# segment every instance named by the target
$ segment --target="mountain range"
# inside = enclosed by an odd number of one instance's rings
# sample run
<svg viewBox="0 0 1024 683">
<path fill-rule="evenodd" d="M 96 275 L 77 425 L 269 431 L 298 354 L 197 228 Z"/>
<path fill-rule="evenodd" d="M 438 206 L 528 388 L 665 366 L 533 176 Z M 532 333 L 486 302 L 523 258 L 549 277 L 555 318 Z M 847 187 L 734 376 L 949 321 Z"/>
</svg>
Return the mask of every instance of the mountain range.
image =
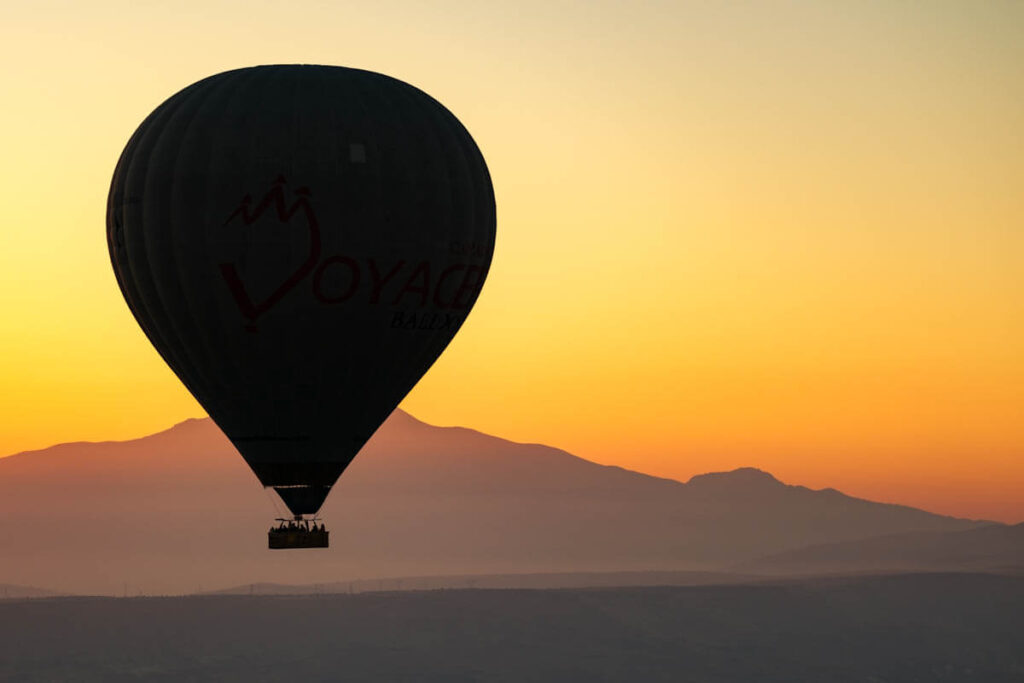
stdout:
<svg viewBox="0 0 1024 683">
<path fill-rule="evenodd" d="M 262 488 L 227 439 L 209 419 L 189 420 L 157 434 L 125 442 L 71 443 L 0 458 L 0 581 L 76 593 L 177 594 L 251 583 L 313 584 L 412 576 L 637 572 L 732 572 L 776 575 L 851 571 L 1001 569 L 1023 566 L 1021 527 L 947 517 L 904 506 L 863 501 L 832 489 L 816 490 L 784 483 L 754 467 L 697 476 L 684 483 L 597 464 L 544 445 L 514 443 L 469 429 L 428 425 L 399 410 L 382 426 L 338 482 L 321 514 L 332 533 L 328 550 L 267 551 L 265 531 L 284 508 Z"/>
</svg>

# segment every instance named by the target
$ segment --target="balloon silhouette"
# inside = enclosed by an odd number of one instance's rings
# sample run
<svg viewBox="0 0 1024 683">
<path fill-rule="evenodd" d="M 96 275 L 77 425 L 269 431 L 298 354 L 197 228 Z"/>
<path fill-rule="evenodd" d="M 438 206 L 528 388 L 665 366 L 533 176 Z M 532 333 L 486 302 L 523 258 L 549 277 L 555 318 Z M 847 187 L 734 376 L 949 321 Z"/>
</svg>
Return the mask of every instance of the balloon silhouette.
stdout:
<svg viewBox="0 0 1024 683">
<path fill-rule="evenodd" d="M 378 73 L 331 66 L 281 65 L 240 69 L 208 77 L 173 95 L 144 120 L 129 141 L 115 169 L 108 200 L 107 239 L 115 276 L 135 319 L 166 362 L 234 444 L 264 486 L 274 488 L 295 516 L 315 514 L 349 462 L 448 345 L 477 299 L 489 268 L 495 240 L 495 202 L 484 159 L 464 126 L 438 102 L 412 86 Z"/>
</svg>

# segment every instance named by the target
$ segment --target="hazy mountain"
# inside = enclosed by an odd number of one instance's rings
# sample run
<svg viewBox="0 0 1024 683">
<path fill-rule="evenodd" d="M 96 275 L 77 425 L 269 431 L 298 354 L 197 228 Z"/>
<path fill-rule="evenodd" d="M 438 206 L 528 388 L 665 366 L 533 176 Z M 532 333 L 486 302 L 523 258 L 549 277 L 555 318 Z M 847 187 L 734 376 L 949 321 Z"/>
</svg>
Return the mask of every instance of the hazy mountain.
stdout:
<svg viewBox="0 0 1024 683">
<path fill-rule="evenodd" d="M 434 428 L 398 410 L 382 427 L 338 483 L 322 513 L 332 533 L 330 550 L 267 552 L 265 532 L 275 514 L 274 494 L 264 491 L 228 441 L 209 420 L 190 420 L 159 434 L 128 442 L 72 443 L 0 459 L 0 580 L 77 592 L 175 593 L 256 582 L 319 583 L 386 576 L 671 570 L 713 570 L 815 544 L 864 539 L 884 534 L 972 529 L 979 523 L 851 498 L 833 490 L 817 491 L 785 484 L 754 468 L 694 477 L 687 484 L 596 464 L 546 446 L 514 443 L 463 428 Z"/>
<path fill-rule="evenodd" d="M 846 572 L 949 571 L 993 571 L 1024 572 L 1024 524 L 1009 526 L 995 525 L 955 532 L 919 532 L 888 535 L 856 541 L 822 544 L 774 555 L 740 565 L 738 569 L 764 574 L 810 574 Z"/>
<path fill-rule="evenodd" d="M 1024 578 L 933 574 L 755 585 L 567 590 L 457 590 L 294 597 L 89 598 L 0 602 L 0 680 L 21 683 L 139 681 L 312 681 L 613 682 L 731 683 L 761 681 L 794 683 L 937 682 L 1020 683 L 1024 669 L 1024 635 L 1020 627 L 1024 604 Z"/>
<path fill-rule="evenodd" d="M 63 594 L 35 587 L 0 583 L 0 600 L 9 599 L 43 598 L 48 597 L 55 597 Z"/>
</svg>

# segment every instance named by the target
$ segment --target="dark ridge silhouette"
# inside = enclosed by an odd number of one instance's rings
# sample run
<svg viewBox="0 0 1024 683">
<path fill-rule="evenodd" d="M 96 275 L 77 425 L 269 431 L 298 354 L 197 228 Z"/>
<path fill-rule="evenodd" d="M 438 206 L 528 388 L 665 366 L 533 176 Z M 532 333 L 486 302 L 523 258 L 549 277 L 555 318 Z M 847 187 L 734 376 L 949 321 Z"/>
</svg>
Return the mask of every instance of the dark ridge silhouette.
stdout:
<svg viewBox="0 0 1024 683">
<path fill-rule="evenodd" d="M 454 590 L 295 597 L 219 596 L 171 598 L 83 598 L 0 602 L 0 680 L 100 682 L 130 680 L 259 683 L 265 681 L 554 681 L 735 682 L 839 683 L 936 681 L 1018 683 L 1024 670 L 1024 636 L 1020 627 L 1024 604 L 1024 577 L 932 574 L 776 583 L 765 585 L 555 590 Z"/>
<path fill-rule="evenodd" d="M 381 577 L 447 575 L 651 571 L 731 571 L 736 564 L 817 544 L 861 540 L 886 534 L 969 530 L 984 524 L 849 497 L 833 490 L 816 491 L 786 484 L 752 468 L 695 477 L 684 483 L 593 463 L 548 446 L 515 443 L 463 428 L 431 426 L 397 410 L 375 435 L 336 486 L 323 512 L 331 532 L 331 549 L 274 553 L 266 551 L 266 532 L 274 516 L 284 512 L 264 490 L 225 437 L 209 420 L 189 420 L 161 433 L 131 441 L 68 444 L 0 459 L 0 546 L 4 553 L 0 581 L 44 586 L 73 593 L 146 594 L 188 593 L 244 583 L 313 584 Z"/>
<path fill-rule="evenodd" d="M 951 532 L 917 532 L 889 535 L 856 541 L 822 544 L 774 555 L 738 565 L 737 570 L 772 575 L 814 574 L 859 572 L 958 571 L 995 571 L 1024 574 L 1024 523 L 1010 526 L 996 524 L 968 530 Z"/>
</svg>

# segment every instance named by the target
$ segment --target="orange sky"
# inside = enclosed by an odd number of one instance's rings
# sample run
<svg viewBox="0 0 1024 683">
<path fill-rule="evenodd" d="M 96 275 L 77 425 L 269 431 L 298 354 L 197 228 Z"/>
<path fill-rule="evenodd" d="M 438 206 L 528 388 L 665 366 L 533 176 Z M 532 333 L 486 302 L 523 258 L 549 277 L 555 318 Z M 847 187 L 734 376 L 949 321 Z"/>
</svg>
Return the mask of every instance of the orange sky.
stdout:
<svg viewBox="0 0 1024 683">
<path fill-rule="evenodd" d="M 968 516 L 1024 521 L 1024 137 L 1024 5 L 1017 3 L 768 2 L 748 4 L 665 2 L 390 3 L 385 9 L 344 3 L 309 3 L 297 9 L 270 3 L 213 0 L 160 6 L 131 2 L 39 2 L 6 10 L 0 29 L 0 57 L 6 65 L 0 123 L 3 247 L 0 264 L 0 455 L 68 440 L 127 439 L 203 413 L 150 347 L 122 301 L 110 269 L 104 237 L 105 198 L 114 163 L 133 128 L 165 97 L 208 73 L 256 63 L 299 62 L 338 64 L 379 70 L 417 85 L 444 102 L 470 129 L 488 160 L 498 200 L 498 243 L 490 279 L 467 326 L 403 406 L 427 422 L 467 425 L 511 439 L 549 443 L 594 460 L 677 478 L 745 465 L 762 467 L 786 481 Z"/>
</svg>

